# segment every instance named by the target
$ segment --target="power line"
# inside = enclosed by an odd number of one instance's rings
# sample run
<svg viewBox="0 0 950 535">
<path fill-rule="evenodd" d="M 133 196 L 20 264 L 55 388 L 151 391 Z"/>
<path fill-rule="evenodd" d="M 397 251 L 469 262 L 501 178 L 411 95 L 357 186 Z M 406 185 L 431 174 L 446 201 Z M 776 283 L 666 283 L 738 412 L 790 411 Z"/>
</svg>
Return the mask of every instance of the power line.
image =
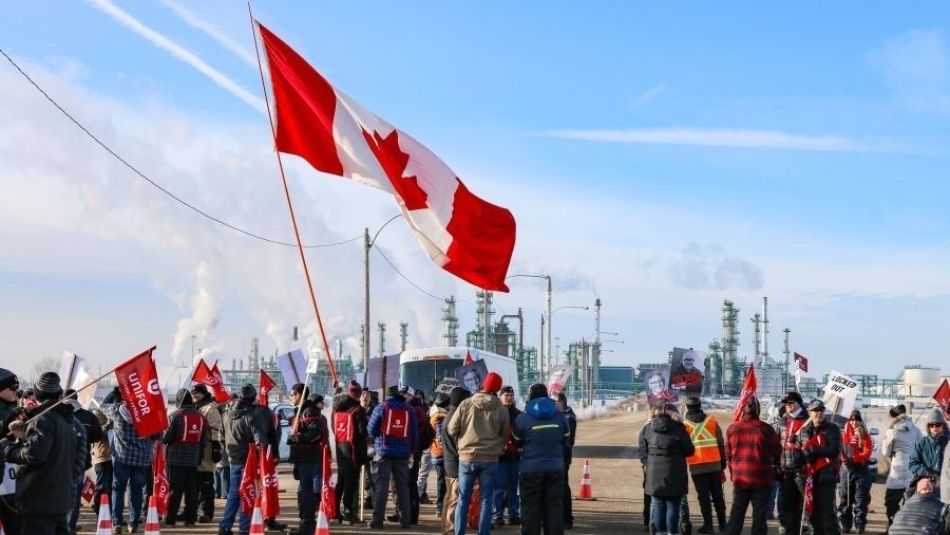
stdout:
<svg viewBox="0 0 950 535">
<path fill-rule="evenodd" d="M 386 255 L 382 253 L 379 247 L 372 248 L 385 260 L 396 273 L 412 286 L 420 292 L 434 299 L 441 301 L 444 298 L 435 295 L 423 289 L 402 273 L 390 259 Z"/>
<path fill-rule="evenodd" d="M 265 237 L 234 225 L 210 214 L 185 200 L 148 177 L 96 136 L 65 109 L 22 69 L 19 64 L 2 49 L 0 49 L 0 54 L 42 95 L 57 109 L 76 126 L 91 139 L 109 154 L 139 177 L 172 199 L 204 217 L 227 228 L 258 240 L 273 244 L 293 247 L 297 247 L 296 243 L 286 242 Z M 349 239 L 331 243 L 311 245 L 303 245 L 304 248 L 321 248 L 337 246 L 363 239 L 362 234 Z"/>
</svg>

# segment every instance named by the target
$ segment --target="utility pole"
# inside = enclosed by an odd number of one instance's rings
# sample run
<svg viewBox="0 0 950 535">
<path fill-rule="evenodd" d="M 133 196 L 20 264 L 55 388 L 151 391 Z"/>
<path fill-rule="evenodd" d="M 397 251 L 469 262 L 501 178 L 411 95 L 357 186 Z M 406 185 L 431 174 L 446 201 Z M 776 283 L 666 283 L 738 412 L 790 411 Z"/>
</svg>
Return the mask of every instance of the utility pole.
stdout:
<svg viewBox="0 0 950 535">
<path fill-rule="evenodd" d="M 542 313 L 541 318 L 541 326 L 540 349 L 538 356 L 538 382 L 544 382 L 543 363 L 543 356 L 546 348 L 545 345 L 545 336 L 546 332 L 545 330 L 546 326 L 545 315 L 546 314 Z"/>
<path fill-rule="evenodd" d="M 595 387 L 599 377 L 601 340 L 600 338 L 601 330 L 601 301 L 599 297 L 595 299 L 595 341 L 592 350 L 591 393 L 591 397 L 593 400 Z"/>
<path fill-rule="evenodd" d="M 763 300 L 763 341 L 762 364 L 763 368 L 767 364 L 769 355 L 768 348 L 768 338 L 769 330 L 768 326 L 769 322 L 768 317 L 768 297 L 764 295 Z"/>
<path fill-rule="evenodd" d="M 789 388 L 788 382 L 789 374 L 789 364 L 790 358 L 789 339 L 790 329 L 786 327 L 783 331 L 785 335 L 784 340 L 785 368 L 785 371 L 783 375 L 783 389 L 787 392 Z"/>
<path fill-rule="evenodd" d="M 753 315 L 752 320 L 754 327 L 753 344 L 754 342 L 754 354 L 753 361 L 754 363 L 759 362 L 761 351 L 761 316 L 758 312 Z"/>
<path fill-rule="evenodd" d="M 588 376 L 587 371 L 588 365 L 588 361 L 586 340 L 582 338 L 580 343 L 581 357 L 580 376 L 581 374 L 581 389 L 582 407 L 587 407 Z"/>
<path fill-rule="evenodd" d="M 369 331 L 370 319 L 370 270 L 369 257 L 371 245 L 368 227 L 364 228 L 364 295 L 363 348 L 362 360 L 364 371 L 368 370 L 370 354 L 370 335 Z"/>
<path fill-rule="evenodd" d="M 546 296 L 547 318 L 547 342 L 546 346 L 548 351 L 547 366 L 546 370 L 549 371 L 551 363 L 552 335 L 552 327 L 553 323 L 552 312 L 552 279 L 550 275 L 546 275 Z M 544 375 L 544 370 L 542 370 L 542 378 Z"/>
<path fill-rule="evenodd" d="M 384 359 L 385 355 L 385 340 L 386 324 L 382 321 L 378 322 L 379 344 L 379 356 Z"/>
</svg>

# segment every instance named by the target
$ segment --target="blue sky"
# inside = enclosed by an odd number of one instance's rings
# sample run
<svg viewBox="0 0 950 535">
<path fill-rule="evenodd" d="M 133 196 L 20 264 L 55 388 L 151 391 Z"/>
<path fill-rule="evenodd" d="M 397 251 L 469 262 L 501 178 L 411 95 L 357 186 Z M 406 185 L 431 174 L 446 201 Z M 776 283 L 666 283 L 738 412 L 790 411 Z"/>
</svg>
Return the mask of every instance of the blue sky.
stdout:
<svg viewBox="0 0 950 535">
<path fill-rule="evenodd" d="M 511 272 L 553 273 L 556 305 L 590 305 L 596 295 L 605 301 L 603 330 L 621 332 L 613 364 L 657 361 L 672 345 L 702 347 L 721 334 L 721 300 L 731 298 L 742 308 L 742 355 L 751 351 L 751 315 L 769 295 L 773 355 L 784 327 L 792 329 L 792 349 L 810 356 L 819 373 L 834 368 L 895 376 L 902 363 L 941 364 L 942 329 L 950 319 L 948 278 L 947 143 L 950 132 L 950 46 L 946 6 L 935 3 L 896 10 L 884 3 L 775 6 L 670 5 L 482 2 L 468 4 L 262 2 L 254 6 L 256 17 L 284 38 L 343 91 L 435 150 L 477 193 L 514 211 L 520 235 Z M 244 356 L 252 336 L 260 336 L 264 350 L 285 349 L 290 326 L 311 321 L 292 252 L 249 242 L 170 203 L 92 145 L 4 62 L 0 117 L 10 128 L 0 136 L 0 176 L 5 185 L 0 217 L 0 356 L 30 362 L 69 349 L 106 364 L 156 342 L 164 359 L 181 358 L 190 335 L 222 356 Z M 245 4 L 238 2 L 96 2 L 14 3 L 0 24 L 0 45 L 79 118 L 145 173 L 209 211 L 269 236 L 290 237 L 264 117 L 252 103 L 262 97 Z M 389 198 L 289 162 L 310 243 L 332 242 L 380 225 L 396 212 Z M 335 336 L 353 350 L 360 316 L 359 246 L 314 252 L 319 290 Z M 439 303 L 410 287 L 377 257 L 374 262 L 374 319 L 410 321 L 414 344 L 437 344 Z M 380 246 L 413 281 L 435 294 L 469 298 L 472 289 L 429 265 L 404 226 L 393 224 L 381 235 Z M 529 316 L 528 343 L 536 344 L 542 291 L 524 279 L 498 299 L 501 313 L 523 308 Z M 566 309 L 555 315 L 555 335 L 566 341 L 592 334 L 592 315 Z M 191 64 L 156 44 L 157 38 L 191 55 Z M 218 73 L 218 84 L 194 65 L 197 59 Z M 463 329 L 472 326 L 471 303 L 463 304 Z"/>
</svg>

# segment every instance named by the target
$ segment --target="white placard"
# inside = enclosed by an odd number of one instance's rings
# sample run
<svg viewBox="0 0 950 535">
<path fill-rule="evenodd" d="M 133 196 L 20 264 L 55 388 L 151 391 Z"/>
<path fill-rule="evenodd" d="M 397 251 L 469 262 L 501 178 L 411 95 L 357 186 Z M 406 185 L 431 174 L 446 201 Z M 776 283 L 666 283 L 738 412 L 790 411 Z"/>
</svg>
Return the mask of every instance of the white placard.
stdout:
<svg viewBox="0 0 950 535">
<path fill-rule="evenodd" d="M 16 487 L 16 474 L 18 465 L 11 463 L 5 463 L 3 466 L 3 473 L 2 482 L 0 482 L 0 496 L 4 496 L 15 493 Z"/>
<path fill-rule="evenodd" d="M 859 393 L 859 383 L 850 377 L 838 371 L 832 370 L 829 375 L 828 382 L 824 388 L 823 402 L 825 403 L 827 414 L 830 416 L 837 415 L 847 419 L 855 405 L 856 399 Z"/>
</svg>

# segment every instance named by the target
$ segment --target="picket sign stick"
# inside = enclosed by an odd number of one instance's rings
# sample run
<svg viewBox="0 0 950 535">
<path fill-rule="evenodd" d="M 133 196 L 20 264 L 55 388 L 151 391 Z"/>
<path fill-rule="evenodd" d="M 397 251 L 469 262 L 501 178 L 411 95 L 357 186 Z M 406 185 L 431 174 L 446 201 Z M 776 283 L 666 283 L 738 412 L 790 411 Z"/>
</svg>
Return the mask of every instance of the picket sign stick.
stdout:
<svg viewBox="0 0 950 535">
<path fill-rule="evenodd" d="M 93 385 L 97 384 L 100 381 L 116 371 L 124 362 L 122 362 L 104 374 L 93 380 L 84 386 L 78 389 L 73 393 L 67 396 L 64 396 L 59 400 L 36 415 L 21 424 L 25 426 L 51 410 L 72 398 L 76 397 L 78 393 Z M 151 352 L 155 350 L 158 346 L 152 346 L 151 348 L 135 355 L 140 355 L 146 351 Z M 18 424 L 19 420 L 9 423 L 10 431 L 12 431 L 14 424 Z"/>
</svg>

